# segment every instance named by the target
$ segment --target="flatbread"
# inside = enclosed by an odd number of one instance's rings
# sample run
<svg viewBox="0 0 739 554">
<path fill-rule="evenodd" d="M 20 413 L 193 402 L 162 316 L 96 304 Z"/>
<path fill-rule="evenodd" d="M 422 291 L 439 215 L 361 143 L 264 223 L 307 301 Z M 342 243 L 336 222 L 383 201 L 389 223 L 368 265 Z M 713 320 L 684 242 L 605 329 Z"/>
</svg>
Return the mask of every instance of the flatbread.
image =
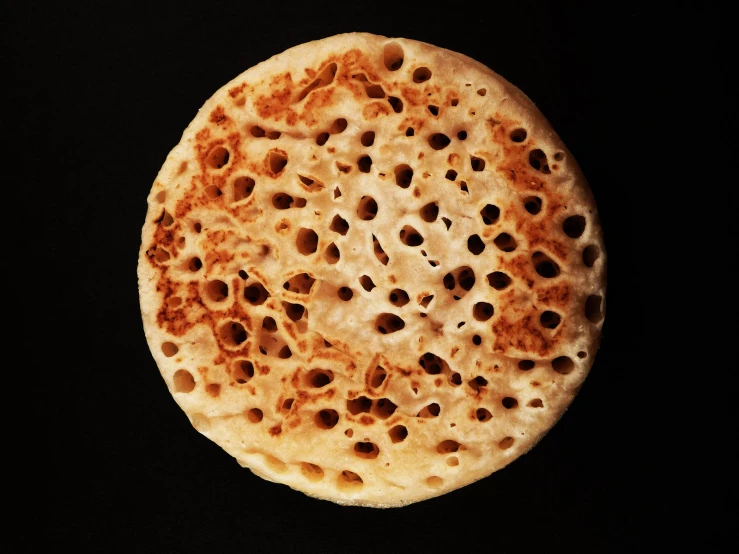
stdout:
<svg viewBox="0 0 739 554">
<path fill-rule="evenodd" d="M 166 160 L 150 191 L 138 267 L 141 309 L 147 342 L 170 392 L 195 427 L 256 474 L 313 496 L 343 504 L 382 507 L 400 506 L 449 492 L 493 473 L 530 449 L 555 423 L 573 399 L 593 363 L 603 322 L 605 290 L 605 251 L 594 199 L 576 162 L 540 112 L 524 94 L 488 68 L 460 54 L 412 40 L 351 33 L 296 46 L 244 72 L 208 99 Z"/>
</svg>

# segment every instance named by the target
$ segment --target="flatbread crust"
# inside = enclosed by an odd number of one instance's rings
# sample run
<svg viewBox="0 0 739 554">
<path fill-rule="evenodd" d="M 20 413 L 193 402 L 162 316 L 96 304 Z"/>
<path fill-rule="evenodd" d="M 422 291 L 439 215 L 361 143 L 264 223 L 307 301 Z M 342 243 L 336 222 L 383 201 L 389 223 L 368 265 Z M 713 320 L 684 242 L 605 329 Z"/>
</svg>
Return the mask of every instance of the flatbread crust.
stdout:
<svg viewBox="0 0 739 554">
<path fill-rule="evenodd" d="M 381 507 L 401 506 L 449 492 L 493 473 L 530 449 L 557 422 L 585 379 L 597 350 L 605 306 L 605 251 L 594 199 L 575 160 L 534 104 L 519 90 L 486 67 L 458 53 L 406 39 L 352 32 L 297 46 L 249 69 L 216 92 L 204 105 L 167 158 L 150 191 L 138 267 L 141 309 L 146 339 L 168 388 L 195 427 L 259 476 L 341 504 Z"/>
</svg>

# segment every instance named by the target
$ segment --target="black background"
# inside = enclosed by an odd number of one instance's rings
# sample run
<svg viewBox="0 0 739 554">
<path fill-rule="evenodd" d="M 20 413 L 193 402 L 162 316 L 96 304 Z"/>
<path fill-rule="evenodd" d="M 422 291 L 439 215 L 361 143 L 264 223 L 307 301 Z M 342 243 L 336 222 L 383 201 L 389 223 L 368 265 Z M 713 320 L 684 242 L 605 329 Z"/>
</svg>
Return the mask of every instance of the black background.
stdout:
<svg viewBox="0 0 739 554">
<path fill-rule="evenodd" d="M 45 380 L 49 459 L 45 526 L 53 545 L 71 544 L 83 551 L 160 552 L 412 552 L 445 550 L 511 552 L 629 552 L 641 545 L 643 516 L 654 500 L 644 485 L 652 468 L 650 457 L 633 454 L 637 438 L 633 375 L 649 371 L 645 359 L 646 292 L 633 268 L 641 254 L 639 216 L 620 166 L 624 136 L 645 131 L 629 101 L 651 63 L 659 64 L 650 15 L 638 4 L 623 3 L 604 12 L 588 3 L 480 3 L 409 4 L 396 2 L 348 5 L 313 1 L 294 8 L 280 2 L 203 2 L 196 5 L 73 2 L 69 4 L 17 3 L 8 13 L 6 38 L 16 79 L 10 93 L 25 109 L 23 134 L 49 161 L 32 166 L 49 211 L 37 228 L 47 246 L 45 262 L 65 280 L 51 294 L 56 323 L 54 359 L 42 363 Z M 171 398 L 151 356 L 142 329 L 138 303 L 136 265 L 148 191 L 164 159 L 205 100 L 230 79 L 255 64 L 296 44 L 351 30 L 422 40 L 469 55 L 506 77 L 534 100 L 580 163 L 598 202 L 609 257 L 608 308 L 602 343 L 590 375 L 570 410 L 534 450 L 493 476 L 442 497 L 400 509 L 380 510 L 340 507 L 256 478 L 195 430 Z"/>
</svg>

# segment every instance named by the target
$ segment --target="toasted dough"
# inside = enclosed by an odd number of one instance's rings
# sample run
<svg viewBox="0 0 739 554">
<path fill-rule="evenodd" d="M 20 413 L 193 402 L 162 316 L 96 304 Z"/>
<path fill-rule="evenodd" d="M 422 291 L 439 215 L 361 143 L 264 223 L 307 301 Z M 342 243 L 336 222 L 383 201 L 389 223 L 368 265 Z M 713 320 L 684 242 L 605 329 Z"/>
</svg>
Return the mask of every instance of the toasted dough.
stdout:
<svg viewBox="0 0 739 554">
<path fill-rule="evenodd" d="M 165 162 L 150 192 L 138 268 L 141 309 L 147 341 L 166 384 L 195 427 L 259 476 L 341 504 L 386 507 L 405 505 L 449 492 L 493 473 L 526 452 L 551 428 L 571 402 L 593 363 L 604 315 L 605 251 L 594 199 L 575 160 L 535 106 L 522 92 L 486 67 L 462 55 L 416 41 L 353 33 L 299 45 L 250 69 L 216 92 L 203 106 Z"/>
</svg>

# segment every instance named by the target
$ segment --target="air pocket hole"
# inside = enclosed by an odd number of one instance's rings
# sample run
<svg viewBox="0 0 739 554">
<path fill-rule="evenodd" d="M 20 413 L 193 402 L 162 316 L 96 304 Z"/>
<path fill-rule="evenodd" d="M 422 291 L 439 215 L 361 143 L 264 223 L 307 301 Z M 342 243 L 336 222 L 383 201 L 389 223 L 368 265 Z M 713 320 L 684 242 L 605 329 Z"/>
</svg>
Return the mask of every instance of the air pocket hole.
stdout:
<svg viewBox="0 0 739 554">
<path fill-rule="evenodd" d="M 436 202 L 432 202 L 427 204 L 420 209 L 419 214 L 422 219 L 427 222 L 433 222 L 437 219 L 439 211 L 438 205 Z"/>
<path fill-rule="evenodd" d="M 322 429 L 331 429 L 336 426 L 339 420 L 339 415 L 337 411 L 332 409 L 325 409 L 318 412 L 315 417 L 315 422 L 316 426 Z"/>
<path fill-rule="evenodd" d="M 320 146 L 323 146 L 328 140 L 330 136 L 329 133 L 325 132 L 324 133 L 320 133 L 316 138 L 316 144 Z"/>
<path fill-rule="evenodd" d="M 337 292 L 337 296 L 342 300 L 344 301 L 348 301 L 352 299 L 353 297 L 353 290 L 348 287 L 344 286 L 339 288 Z"/>
<path fill-rule="evenodd" d="M 547 160 L 546 154 L 540 149 L 535 149 L 530 152 L 529 157 L 529 164 L 535 169 L 545 174 L 550 174 L 551 172 Z"/>
<path fill-rule="evenodd" d="M 487 386 L 488 382 L 483 376 L 478 376 L 468 382 L 468 384 L 476 393 L 480 392 L 482 388 Z"/>
<path fill-rule="evenodd" d="M 411 137 L 414 136 L 415 132 L 413 128 L 412 127 L 408 127 L 406 130 L 405 134 L 407 137 Z"/>
<path fill-rule="evenodd" d="M 294 198 L 288 194 L 284 193 L 275 193 L 272 198 L 272 204 L 276 209 L 281 210 L 289 209 L 294 202 Z"/>
<path fill-rule="evenodd" d="M 496 206 L 491 204 L 487 204 L 480 212 L 482 219 L 484 224 L 489 225 L 496 223 L 498 221 L 500 213 L 500 209 Z"/>
<path fill-rule="evenodd" d="M 246 198 L 250 196 L 255 186 L 255 182 L 253 178 L 241 176 L 237 178 L 234 182 L 233 187 L 234 201 L 236 202 Z"/>
<path fill-rule="evenodd" d="M 477 172 L 482 171 L 485 167 L 486 163 L 484 159 L 477 157 L 473 156 L 472 155 L 470 159 L 471 161 L 471 166 L 473 170 Z"/>
<path fill-rule="evenodd" d="M 262 305 L 270 295 L 262 284 L 257 282 L 244 289 L 244 297 L 250 304 L 255 305 Z"/>
<path fill-rule="evenodd" d="M 380 451 L 378 447 L 374 443 L 368 442 L 357 442 L 354 446 L 354 452 L 357 457 L 364 459 L 374 459 L 378 456 Z"/>
<path fill-rule="evenodd" d="M 301 462 L 301 472 L 306 479 L 313 482 L 317 482 L 322 480 L 324 476 L 324 472 L 322 468 L 315 464 L 305 462 Z"/>
<path fill-rule="evenodd" d="M 398 443 L 404 441 L 408 435 L 408 431 L 406 427 L 402 425 L 396 425 L 389 430 L 388 433 L 390 437 L 392 443 Z"/>
<path fill-rule="evenodd" d="M 342 235 L 346 235 L 349 229 L 349 223 L 339 215 L 335 215 L 332 221 L 330 226 L 330 230 L 338 233 Z"/>
<path fill-rule="evenodd" d="M 440 407 L 438 403 L 432 403 L 422 409 L 417 415 L 417 417 L 426 418 L 430 418 L 437 417 L 440 412 Z"/>
<path fill-rule="evenodd" d="M 516 408 L 518 406 L 518 402 L 515 398 L 511 397 L 504 397 L 501 402 L 504 408 L 508 410 Z"/>
<path fill-rule="evenodd" d="M 296 245 L 299 253 L 306 256 L 316 252 L 318 243 L 318 235 L 312 229 L 306 228 L 301 228 L 297 236 Z"/>
<path fill-rule="evenodd" d="M 195 383 L 193 375 L 188 371 L 183 369 L 179 369 L 173 376 L 173 381 L 175 392 L 188 393 L 192 391 L 195 387 Z"/>
<path fill-rule="evenodd" d="M 535 398 L 530 401 L 527 405 L 528 407 L 537 408 L 543 408 L 543 402 L 540 398 Z"/>
<path fill-rule="evenodd" d="M 402 330 L 405 326 L 404 320 L 395 314 L 383 313 L 378 316 L 375 323 L 375 328 L 382 334 L 390 334 Z"/>
<path fill-rule="evenodd" d="M 347 409 L 351 415 L 357 415 L 361 413 L 369 413 L 372 407 L 372 400 L 364 396 L 360 396 L 355 399 L 347 400 Z"/>
<path fill-rule="evenodd" d="M 528 197 L 524 198 L 524 206 L 527 212 L 533 215 L 538 214 L 541 210 L 542 205 L 542 201 L 539 197 L 533 196 Z"/>
<path fill-rule="evenodd" d="M 584 217 L 579 215 L 575 215 L 569 217 L 565 219 L 562 226 L 563 230 L 568 237 L 573 238 L 577 238 L 581 236 L 585 229 L 586 221 Z"/>
<path fill-rule="evenodd" d="M 215 199 L 219 197 L 223 194 L 221 189 L 218 186 L 214 185 L 210 185 L 205 188 L 205 192 L 207 196 L 211 199 Z"/>
<path fill-rule="evenodd" d="M 478 255 L 482 253 L 485 249 L 485 245 L 479 235 L 476 234 L 469 237 L 467 241 L 467 246 L 469 251 L 474 255 Z"/>
<path fill-rule="evenodd" d="M 221 146 L 216 146 L 208 155 L 206 161 L 208 165 L 212 168 L 219 169 L 223 167 L 228 163 L 230 155 L 227 149 Z"/>
<path fill-rule="evenodd" d="M 431 70 L 427 67 L 420 67 L 413 71 L 413 81 L 416 83 L 421 83 L 427 81 L 431 78 L 432 74 Z"/>
<path fill-rule="evenodd" d="M 451 142 L 449 138 L 445 134 L 441 133 L 435 133 L 430 136 L 428 140 L 429 145 L 435 150 L 441 150 L 448 146 Z"/>
<path fill-rule="evenodd" d="M 383 52 L 383 59 L 385 67 L 390 71 L 397 71 L 402 66 L 404 59 L 404 53 L 402 48 L 397 42 L 391 42 L 384 47 Z"/>
<path fill-rule="evenodd" d="M 512 142 L 520 143 L 526 140 L 527 136 L 527 131 L 522 128 L 519 128 L 512 130 L 509 136 Z"/>
<path fill-rule="evenodd" d="M 585 314 L 588 320 L 594 323 L 600 322 L 603 318 L 602 312 L 601 310 L 602 296 L 598 295 L 591 295 L 586 299 L 585 310 Z"/>
<path fill-rule="evenodd" d="M 301 294 L 308 294 L 310 291 L 315 281 L 316 280 L 306 273 L 302 273 L 291 277 L 288 281 L 283 284 L 283 289 Z"/>
<path fill-rule="evenodd" d="M 560 324 L 561 320 L 560 315 L 555 312 L 551 311 L 544 311 L 540 316 L 540 322 L 543 327 L 550 329 L 554 329 Z"/>
<path fill-rule="evenodd" d="M 275 176 L 282 172 L 287 164 L 288 160 L 287 154 L 285 152 L 278 150 L 272 150 L 269 154 L 269 165 L 271 173 Z"/>
<path fill-rule="evenodd" d="M 374 253 L 377 258 L 383 265 L 387 265 L 389 262 L 389 256 L 385 252 L 378 240 L 374 235 L 372 235 L 373 241 L 373 247 Z"/>
<path fill-rule="evenodd" d="M 392 108 L 395 113 L 401 113 L 403 109 L 403 103 L 401 99 L 397 97 L 391 96 L 388 97 L 388 102 L 389 102 Z"/>
<path fill-rule="evenodd" d="M 300 304 L 294 303 L 284 302 L 283 300 L 282 304 L 289 319 L 293 321 L 298 321 L 302 318 L 305 313 L 305 307 Z"/>
<path fill-rule="evenodd" d="M 402 243 L 408 246 L 415 247 L 420 246 L 424 241 L 423 237 L 416 229 L 409 225 L 406 225 L 400 230 L 399 235 Z"/>
<path fill-rule="evenodd" d="M 385 380 L 387 376 L 387 371 L 383 368 L 381 366 L 377 366 L 373 372 L 370 379 L 370 386 L 373 388 L 378 388 L 382 385 Z"/>
<path fill-rule="evenodd" d="M 506 437 L 500 441 L 498 446 L 502 449 L 507 449 L 514 445 L 514 438 L 510 437 Z"/>
<path fill-rule="evenodd" d="M 309 385 L 314 388 L 321 388 L 331 383 L 334 379 L 334 375 L 332 371 L 323 369 L 313 369 L 309 371 L 306 378 Z"/>
<path fill-rule="evenodd" d="M 171 357 L 175 355 L 180 350 L 174 343 L 170 342 L 164 342 L 161 347 L 163 354 L 167 357 Z"/>
<path fill-rule="evenodd" d="M 453 453 L 458 451 L 460 447 L 459 443 L 453 440 L 449 439 L 443 441 L 438 444 L 436 449 L 438 453 L 443 454 Z"/>
<path fill-rule="evenodd" d="M 253 408 L 247 412 L 247 416 L 250 422 L 257 423 L 261 422 L 263 418 L 263 411 L 257 408 Z"/>
<path fill-rule="evenodd" d="M 500 233 L 493 241 L 497 248 L 504 252 L 510 252 L 514 251 L 517 247 L 517 242 L 510 234 L 506 233 Z"/>
<path fill-rule="evenodd" d="M 353 472 L 348 470 L 344 470 L 338 477 L 338 488 L 344 490 L 349 490 L 361 488 L 363 484 L 362 478 L 357 474 Z"/>
<path fill-rule="evenodd" d="M 484 408 L 478 408 L 476 411 L 476 418 L 481 422 L 486 422 L 492 419 L 492 415 L 490 411 Z"/>
<path fill-rule="evenodd" d="M 600 253 L 599 248 L 595 245 L 588 245 L 583 251 L 582 257 L 583 263 L 586 267 L 593 267 L 593 266 L 599 257 Z"/>
<path fill-rule="evenodd" d="M 364 221 L 368 221 L 373 220 L 376 216 L 378 212 L 378 206 L 376 201 L 370 196 L 362 196 L 357 209 L 357 214 L 360 219 Z"/>
<path fill-rule="evenodd" d="M 510 277 L 504 273 L 497 271 L 487 275 L 489 285 L 497 290 L 502 290 L 509 286 L 512 281 Z"/>
<path fill-rule="evenodd" d="M 375 138 L 375 132 L 373 131 L 367 131 L 361 135 L 361 144 L 366 147 L 372 146 L 374 142 Z"/>
<path fill-rule="evenodd" d="M 413 175 L 414 174 L 413 170 L 409 165 L 405 164 L 397 165 L 394 170 L 396 182 L 397 185 L 405 189 L 409 187 L 412 181 Z"/>
<path fill-rule="evenodd" d="M 437 106 L 433 105 L 430 105 L 427 107 L 430 113 L 435 116 L 438 116 L 439 112 L 439 108 Z"/>
<path fill-rule="evenodd" d="M 535 362 L 531 360 L 520 360 L 518 363 L 518 367 L 519 369 L 524 371 L 528 371 L 534 368 L 535 364 Z"/>
<path fill-rule="evenodd" d="M 450 169 L 446 172 L 445 177 L 446 179 L 451 181 L 455 181 L 458 175 L 458 174 L 455 170 L 451 169 Z"/>
<path fill-rule="evenodd" d="M 389 295 L 389 299 L 392 304 L 398 307 L 405 306 L 409 301 L 409 296 L 404 290 L 400 289 L 393 289 Z"/>
<path fill-rule="evenodd" d="M 359 278 L 359 280 L 361 285 L 367 292 L 371 292 L 372 289 L 376 287 L 372 280 L 369 276 L 365 275 L 364 275 Z"/>
<path fill-rule="evenodd" d="M 229 346 L 234 347 L 238 346 L 245 342 L 248 336 L 244 326 L 240 323 L 231 321 L 224 324 L 220 327 L 219 334 L 224 343 Z"/>
<path fill-rule="evenodd" d="M 544 278 L 553 278 L 559 275 L 560 269 L 557 263 L 555 262 L 545 254 L 537 251 L 532 256 L 532 262 L 537 273 Z"/>
<path fill-rule="evenodd" d="M 329 130 L 329 134 L 340 134 L 346 129 L 348 124 L 346 119 L 342 118 L 337 118 L 332 124 Z"/>
<path fill-rule="evenodd" d="M 574 364 L 573 360 L 566 356 L 561 356 L 552 360 L 551 364 L 553 369 L 558 373 L 563 374 L 567 374 L 571 372 L 574 368 Z"/>
<path fill-rule="evenodd" d="M 372 160 L 369 156 L 365 155 L 365 156 L 360 157 L 357 163 L 359 171 L 363 173 L 369 173 L 371 169 L 372 164 Z"/>
<path fill-rule="evenodd" d="M 338 247 L 337 247 L 335 243 L 330 243 L 326 249 L 324 255 L 325 260 L 330 264 L 336 264 L 340 259 L 340 251 Z"/>
<path fill-rule="evenodd" d="M 487 321 L 493 316 L 494 312 L 494 307 L 490 303 L 484 302 L 479 302 L 474 305 L 473 310 L 473 317 L 478 321 Z"/>
<path fill-rule="evenodd" d="M 232 375 L 234 380 L 239 384 L 243 384 L 249 381 L 254 375 L 254 367 L 251 361 L 245 360 L 239 360 L 234 363 L 233 368 Z"/>
<path fill-rule="evenodd" d="M 206 293 L 209 299 L 215 302 L 219 302 L 225 300 L 228 296 L 228 287 L 225 282 L 218 280 L 214 280 L 207 283 L 206 288 Z"/>
</svg>

